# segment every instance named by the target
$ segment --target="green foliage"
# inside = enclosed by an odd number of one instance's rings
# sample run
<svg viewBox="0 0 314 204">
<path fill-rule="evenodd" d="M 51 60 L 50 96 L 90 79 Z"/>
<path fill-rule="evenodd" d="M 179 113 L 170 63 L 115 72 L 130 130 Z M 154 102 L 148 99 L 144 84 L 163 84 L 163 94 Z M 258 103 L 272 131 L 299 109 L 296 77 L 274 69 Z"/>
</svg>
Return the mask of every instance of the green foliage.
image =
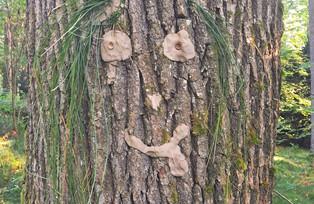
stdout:
<svg viewBox="0 0 314 204">
<path fill-rule="evenodd" d="M 290 63 L 286 61 L 289 59 L 288 56 L 292 56 L 302 61 L 302 59 L 297 55 L 300 54 L 300 48 L 305 45 L 308 39 L 307 33 L 308 21 L 309 17 L 308 10 L 308 0 L 283 0 L 284 9 L 284 13 L 283 17 L 285 26 L 285 31 L 282 37 L 282 49 L 281 47 L 282 55 L 282 61 L 283 67 Z M 292 52 L 294 54 L 287 55 Z"/>
<path fill-rule="evenodd" d="M 280 142 L 287 139 L 305 137 L 310 135 L 310 115 L 311 111 L 310 107 L 311 103 L 310 98 L 310 65 L 306 48 L 308 40 L 307 36 L 308 16 L 308 0 L 284 0 L 283 2 L 285 7 L 284 14 L 285 31 L 282 40 L 281 58 L 282 68 L 281 108 L 280 109 L 281 113 L 279 121 L 278 132 L 278 141 Z"/>
<path fill-rule="evenodd" d="M 8 131 L 13 129 L 12 118 L 12 116 L 13 112 L 11 103 L 12 101 L 11 93 L 5 92 L 0 91 L 0 136 Z M 17 96 L 16 101 L 16 110 L 19 123 L 21 124 L 25 123 L 23 122 L 26 118 L 26 101 L 23 97 Z"/>
<path fill-rule="evenodd" d="M 299 148 L 295 147 L 282 148 L 284 147 L 277 147 L 277 148 L 274 160 L 275 160 L 275 171 L 276 181 L 275 190 L 286 197 L 292 202 L 296 204 L 300 203 L 305 204 L 312 204 L 314 201 L 314 155 L 307 151 Z M 273 204 L 285 204 L 288 202 L 283 199 L 275 193 L 273 199 Z"/>
<path fill-rule="evenodd" d="M 11 93 L 5 92 L 0 91 L 0 203 L 10 204 L 14 204 L 19 203 L 20 199 L 20 194 L 22 186 L 23 178 L 23 174 L 25 162 L 24 151 L 24 136 L 26 128 L 26 100 L 22 97 L 18 96 L 16 101 L 17 117 L 17 129 L 13 131 L 12 116 L 13 112 L 11 102 Z M 4 133 L 6 135 L 4 138 Z"/>
<path fill-rule="evenodd" d="M 26 66 L 27 60 L 25 54 L 26 47 L 25 44 L 26 41 L 24 33 L 25 31 L 25 26 L 24 26 L 26 2 L 25 0 L 2 0 L 0 3 L 0 75 L 6 74 L 6 60 L 8 55 L 11 54 L 13 59 L 12 63 L 15 70 L 18 84 L 21 89 L 25 92 L 27 87 L 26 83 L 26 79 L 24 76 L 26 72 Z M 10 24 L 12 33 L 13 45 L 11 53 L 9 53 L 6 40 L 5 42 L 5 32 L 6 32 L 5 28 L 7 24 Z M 0 87 L 3 87 L 2 80 L 0 80 Z M 1 75 L 0 78 L 4 78 Z"/>
</svg>

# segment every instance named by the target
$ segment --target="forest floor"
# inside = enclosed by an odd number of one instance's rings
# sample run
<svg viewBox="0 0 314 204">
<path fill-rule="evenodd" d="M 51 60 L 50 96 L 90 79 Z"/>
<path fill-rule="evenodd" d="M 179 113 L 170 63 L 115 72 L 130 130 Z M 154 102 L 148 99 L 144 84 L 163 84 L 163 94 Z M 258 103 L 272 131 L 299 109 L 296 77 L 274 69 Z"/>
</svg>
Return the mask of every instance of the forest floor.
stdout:
<svg viewBox="0 0 314 204">
<path fill-rule="evenodd" d="M 298 204 L 314 204 L 314 155 L 310 151 L 299 148 L 296 146 L 291 147 L 276 147 L 275 166 L 275 170 L 276 182 L 275 191 L 273 199 L 273 204 L 285 204 L 289 202 L 283 198 L 278 195 L 280 194 L 287 198 L 291 203 Z"/>
<path fill-rule="evenodd" d="M 23 170 L 25 163 L 25 157 L 23 153 L 23 139 L 8 139 L 0 136 L 0 204 L 16 204 L 20 203 L 20 195 L 22 187 L 23 177 Z"/>
<path fill-rule="evenodd" d="M 297 204 L 301 203 L 304 204 L 314 204 L 314 155 L 308 151 L 297 147 L 276 147 L 275 165 L 276 185 L 273 202 L 275 204 L 284 204 L 289 203 L 288 200 L 292 203 Z M 23 180 L 23 168 L 25 164 L 25 157 L 23 154 L 23 140 L 14 138 L 10 139 L 6 139 L 0 136 L 0 204 L 16 204 L 20 203 L 20 197 Z"/>
</svg>

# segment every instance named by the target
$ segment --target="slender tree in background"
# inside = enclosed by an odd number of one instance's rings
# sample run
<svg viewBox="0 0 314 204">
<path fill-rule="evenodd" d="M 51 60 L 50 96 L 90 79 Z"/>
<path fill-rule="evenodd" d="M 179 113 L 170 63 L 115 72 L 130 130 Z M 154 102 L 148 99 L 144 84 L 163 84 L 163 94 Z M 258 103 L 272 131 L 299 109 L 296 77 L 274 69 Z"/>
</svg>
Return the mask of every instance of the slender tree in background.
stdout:
<svg viewBox="0 0 314 204">
<path fill-rule="evenodd" d="M 6 64 L 5 69 L 4 83 L 8 83 L 3 87 L 7 87 L 11 92 L 12 98 L 12 120 L 13 128 L 16 129 L 16 110 L 15 106 L 16 88 L 16 77 L 15 73 L 16 69 L 13 57 L 14 40 L 13 37 L 13 25 L 12 21 L 11 10 L 8 5 L 8 2 L 5 2 L 6 6 L 7 16 L 6 15 L 5 30 L 4 28 L 5 34 L 5 60 Z"/>
<path fill-rule="evenodd" d="M 309 26 L 310 44 L 310 51 L 311 69 L 311 93 L 312 109 L 314 109 L 314 25 L 314 4 L 313 0 L 309 0 L 309 13 L 310 17 Z M 314 112 L 312 112 L 311 117 L 312 128 L 311 135 L 311 151 L 314 152 Z"/>
<path fill-rule="evenodd" d="M 12 127 L 8 126 L 16 131 L 17 127 L 17 118 L 19 113 L 17 113 L 17 102 L 19 95 L 18 91 L 21 90 L 25 91 L 27 89 L 24 84 L 22 85 L 23 80 L 21 80 L 23 74 L 25 69 L 25 57 L 23 51 L 26 49 L 23 49 L 22 44 L 26 44 L 22 42 L 25 37 L 22 33 L 25 17 L 23 13 L 25 5 L 22 0 L 17 1 L 9 0 L 5 0 L 7 1 L 2 1 L 0 6 L 3 12 L 1 16 L 3 19 L 3 28 L 1 29 L 1 33 L 3 32 L 4 39 L 3 48 L 4 48 L 3 55 L 3 59 L 0 60 L 6 65 L 2 67 L 1 74 L 3 79 L 2 82 L 2 87 L 4 91 L 10 93 L 11 97 L 12 113 Z"/>
<path fill-rule="evenodd" d="M 12 61 L 9 54 L 11 50 L 12 46 L 12 40 L 11 25 L 11 21 L 10 12 L 5 6 L 5 14 L 6 14 L 4 18 L 5 20 L 3 27 L 4 33 L 4 44 L 3 42 L 4 48 L 4 55 L 3 53 L 5 65 L 2 68 L 2 86 L 6 91 L 10 90 L 11 85 L 10 80 L 10 68 L 12 68 L 11 61 Z"/>
<path fill-rule="evenodd" d="M 27 14 L 26 25 L 29 81 L 29 133 L 26 139 L 27 160 L 23 196 L 23 203 L 224 203 L 270 203 L 274 181 L 273 160 L 279 102 L 280 73 L 279 53 L 282 30 L 282 6 L 279 0 L 243 1 L 220 1 L 150 0 L 115 1 L 107 0 L 88 0 L 83 4 L 73 0 L 27 0 Z M 171 166 L 179 164 L 169 158 L 151 157 L 126 144 L 125 136 L 133 135 L 149 146 L 169 145 L 182 131 L 177 127 L 186 127 L 190 129 L 179 144 L 187 164 L 184 176 L 174 176 Z M 132 57 L 122 61 L 106 63 L 101 60 L 100 54 L 101 36 L 112 29 L 122 31 L 131 38 Z M 175 62 L 168 59 L 163 52 L 165 35 L 182 30 L 187 30 L 189 38 L 195 46 L 196 56 L 186 62 Z"/>
</svg>

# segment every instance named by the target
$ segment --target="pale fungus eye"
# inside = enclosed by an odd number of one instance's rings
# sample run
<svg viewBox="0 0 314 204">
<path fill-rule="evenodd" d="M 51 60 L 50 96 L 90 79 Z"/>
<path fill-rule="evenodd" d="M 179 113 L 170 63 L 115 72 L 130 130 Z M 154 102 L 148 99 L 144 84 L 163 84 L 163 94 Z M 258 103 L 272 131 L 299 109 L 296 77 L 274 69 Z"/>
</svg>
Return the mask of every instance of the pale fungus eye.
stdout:
<svg viewBox="0 0 314 204">
<path fill-rule="evenodd" d="M 168 34 L 165 38 L 163 44 L 164 51 L 164 55 L 171 60 L 175 61 L 184 62 L 195 57 L 195 51 L 194 46 L 191 40 L 190 40 L 188 32 L 186 30 L 182 30 L 177 33 Z"/>
<path fill-rule="evenodd" d="M 128 59 L 132 54 L 132 48 L 131 41 L 127 34 L 124 33 L 120 31 L 115 30 L 111 30 L 103 35 L 103 37 L 101 47 L 101 54 L 102 58 L 105 62 L 120 61 Z"/>
<path fill-rule="evenodd" d="M 114 47 L 114 43 L 113 42 L 109 42 L 107 47 L 108 47 L 109 50 L 112 50 Z"/>
<path fill-rule="evenodd" d="M 177 42 L 175 45 L 175 47 L 177 50 L 181 50 L 182 48 L 182 43 L 181 42 Z"/>
</svg>

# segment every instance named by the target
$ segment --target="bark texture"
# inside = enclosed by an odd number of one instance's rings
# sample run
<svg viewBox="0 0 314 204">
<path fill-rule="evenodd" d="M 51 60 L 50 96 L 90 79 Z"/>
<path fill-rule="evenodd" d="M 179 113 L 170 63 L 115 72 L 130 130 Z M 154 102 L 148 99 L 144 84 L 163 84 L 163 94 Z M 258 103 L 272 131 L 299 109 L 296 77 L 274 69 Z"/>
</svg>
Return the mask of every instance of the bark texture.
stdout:
<svg viewBox="0 0 314 204">
<path fill-rule="evenodd" d="M 88 202 L 93 203 L 132 203 L 136 204 L 157 203 L 271 203 L 272 191 L 274 182 L 273 167 L 274 143 L 279 104 L 280 73 L 279 54 L 282 25 L 282 8 L 280 0 L 219 0 L 197 1 L 202 5 L 225 19 L 231 37 L 231 41 L 240 69 L 229 69 L 225 78 L 229 88 L 225 91 L 220 82 L 217 55 L 212 38 L 207 32 L 204 23 L 188 5 L 185 0 L 125 0 L 125 11 L 118 29 L 128 33 L 131 39 L 133 50 L 131 59 L 115 63 L 102 63 L 99 72 L 96 71 L 97 61 L 100 57 L 99 40 L 95 37 L 85 74 L 88 88 L 85 94 L 83 120 L 85 125 L 84 140 L 75 138 L 69 139 L 69 130 L 66 112 L 67 108 L 68 92 L 61 83 L 57 90 L 59 97 L 49 100 L 50 87 L 47 85 L 51 76 L 47 74 L 47 78 L 41 78 L 40 73 L 50 73 L 50 64 L 57 52 L 61 42 L 55 43 L 64 31 L 68 16 L 76 5 L 70 4 L 65 0 L 27 0 L 28 67 L 30 83 L 29 96 L 30 120 L 27 141 L 27 161 L 24 198 L 24 203 L 88 203 L 81 200 L 74 199 L 81 186 L 71 187 L 70 174 L 92 177 L 85 186 L 84 190 L 89 192 Z M 149 146 L 158 146 L 169 142 L 175 128 L 183 123 L 191 128 L 190 134 L 181 141 L 179 145 L 188 163 L 188 173 L 181 177 L 173 177 L 166 158 L 152 158 L 127 145 L 124 139 L 125 131 L 135 136 Z M 183 26 L 187 30 L 196 50 L 196 57 L 184 63 L 171 61 L 163 55 L 162 43 L 167 34 L 179 31 Z M 51 101 L 58 107 L 59 139 L 58 157 L 53 160 L 61 166 L 57 171 L 51 168 L 48 152 L 52 132 L 47 126 Z M 77 154 L 73 159 L 74 173 L 67 170 L 68 154 L 66 148 L 70 143 Z M 34 69 L 35 53 L 46 53 L 39 59 L 40 69 Z M 51 175 L 56 171 L 57 182 L 52 182 Z M 66 73 L 59 72 L 59 81 L 66 77 Z M 81 169 L 86 169 L 85 173 L 75 174 Z M 227 99 L 222 95 L 227 90 Z M 53 45 L 53 49 L 46 50 Z"/>
</svg>

